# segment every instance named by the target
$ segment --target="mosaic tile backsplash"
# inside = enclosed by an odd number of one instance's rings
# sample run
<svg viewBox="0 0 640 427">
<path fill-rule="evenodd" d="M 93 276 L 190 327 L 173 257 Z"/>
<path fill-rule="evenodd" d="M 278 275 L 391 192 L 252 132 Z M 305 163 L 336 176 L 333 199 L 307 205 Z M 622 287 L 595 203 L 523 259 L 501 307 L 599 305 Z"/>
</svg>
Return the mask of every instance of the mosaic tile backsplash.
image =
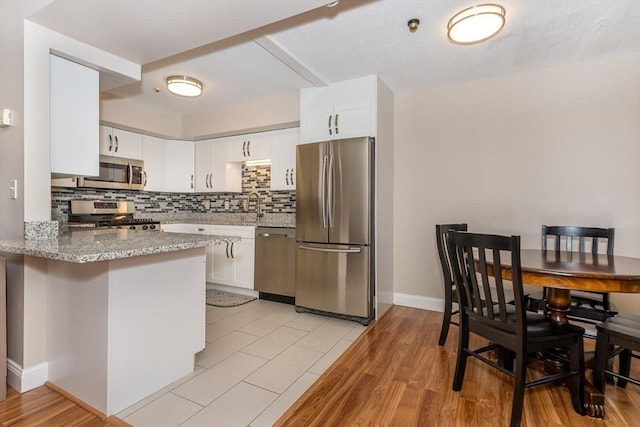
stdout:
<svg viewBox="0 0 640 427">
<path fill-rule="evenodd" d="M 260 196 L 261 210 L 265 213 L 295 213 L 296 201 L 295 191 L 270 191 L 270 166 L 243 166 L 242 173 L 242 193 L 168 193 L 137 191 L 63 188 L 53 187 L 51 193 L 52 219 L 63 222 L 67 222 L 70 208 L 70 201 L 74 199 L 96 199 L 127 200 L 134 201 L 137 215 L 153 217 L 151 214 L 204 213 L 241 213 L 246 212 L 244 204 L 250 191 L 256 191 Z M 252 198 L 249 208 L 251 212 L 255 211 L 255 198 Z M 229 209 L 225 209 L 225 201 L 229 201 Z M 204 208 L 207 200 L 209 204 L 209 209 Z"/>
</svg>

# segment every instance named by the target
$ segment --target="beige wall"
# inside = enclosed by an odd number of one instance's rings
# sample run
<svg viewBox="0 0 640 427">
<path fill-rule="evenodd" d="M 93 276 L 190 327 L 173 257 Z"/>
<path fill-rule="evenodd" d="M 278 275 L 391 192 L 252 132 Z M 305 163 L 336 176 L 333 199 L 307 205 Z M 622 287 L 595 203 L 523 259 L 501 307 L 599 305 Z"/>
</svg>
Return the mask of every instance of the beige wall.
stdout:
<svg viewBox="0 0 640 427">
<path fill-rule="evenodd" d="M 640 257 L 640 52 L 561 67 L 530 71 L 488 79 L 395 94 L 395 292 L 442 299 L 442 279 L 436 255 L 434 224 L 448 222 L 469 222 L 470 230 L 521 235 L 523 248 L 538 248 L 541 224 L 611 226 L 616 228 L 615 254 Z M 640 312 L 640 296 L 616 295 L 614 300 L 620 309 Z"/>
<path fill-rule="evenodd" d="M 292 123 L 299 121 L 299 91 L 293 91 L 286 94 L 256 99 L 249 102 L 240 102 L 203 113 L 182 116 L 182 137 L 202 139 L 204 137 L 222 136 L 232 134 L 248 133 L 254 131 L 277 129 L 279 124 L 289 128 Z"/>
<path fill-rule="evenodd" d="M 122 128 L 143 133 L 165 137 L 180 139 L 182 135 L 181 124 L 181 116 L 178 114 L 172 114 L 156 108 L 148 104 L 136 102 L 126 98 L 117 98 L 109 96 L 108 94 L 102 93 L 100 103 L 100 122 L 110 124 Z"/>
</svg>

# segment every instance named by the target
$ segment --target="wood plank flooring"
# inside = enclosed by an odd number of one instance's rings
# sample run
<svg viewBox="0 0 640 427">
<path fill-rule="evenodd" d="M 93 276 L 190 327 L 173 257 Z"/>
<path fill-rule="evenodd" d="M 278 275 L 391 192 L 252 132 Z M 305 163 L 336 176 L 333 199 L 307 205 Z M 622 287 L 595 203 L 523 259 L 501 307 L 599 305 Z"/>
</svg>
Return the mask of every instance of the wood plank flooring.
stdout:
<svg viewBox="0 0 640 427">
<path fill-rule="evenodd" d="M 367 330 L 307 392 L 278 421 L 277 426 L 343 426 L 366 425 L 395 426 L 485 426 L 508 425 L 513 384 L 511 378 L 475 360 L 470 359 L 462 391 L 457 393 L 451 390 L 457 341 L 457 327 L 452 327 L 445 347 L 438 347 L 437 342 L 442 314 L 396 306 L 379 321 Z M 629 384 L 625 390 L 610 385 L 606 392 L 606 417 L 602 420 L 579 416 L 573 411 L 568 391 L 555 384 L 526 390 L 522 426 L 636 426 L 640 417 L 640 387 Z M 47 387 L 43 386 L 23 394 L 9 388 L 6 402 L 0 402 L 0 426 L 83 426 L 98 427 L 127 425 L 118 419 L 103 420 Z M 640 377 L 640 365 L 634 360 L 633 375 Z M 593 340 L 585 340 L 585 348 L 593 345 Z M 476 338 L 473 344 L 481 344 L 482 340 Z"/>
<path fill-rule="evenodd" d="M 395 426 L 484 426 L 509 425 L 513 381 L 510 377 L 476 360 L 469 359 L 462 392 L 453 392 L 451 388 L 456 355 L 458 328 L 452 325 L 446 346 L 440 348 L 437 344 L 442 313 L 395 306 L 383 318 L 367 330 L 301 398 L 282 416 L 275 426 L 343 426 L 366 425 Z M 611 385 L 606 390 L 605 419 L 594 419 L 576 414 L 572 408 L 569 391 L 555 383 L 526 390 L 522 426 L 626 426 L 637 425 L 640 414 L 640 387 L 629 384 L 625 390 Z M 635 360 L 632 376 L 640 377 L 640 368 Z M 481 345 L 484 341 L 476 336 L 472 341 L 472 345 Z M 593 346 L 593 340 L 585 340 L 585 350 Z"/>
<path fill-rule="evenodd" d="M 53 390 L 45 386 L 42 386 L 22 394 L 8 387 L 7 400 L 0 402 L 0 426 L 50 426 L 106 427 L 123 426 L 127 424 L 111 417 L 105 421 Z"/>
</svg>

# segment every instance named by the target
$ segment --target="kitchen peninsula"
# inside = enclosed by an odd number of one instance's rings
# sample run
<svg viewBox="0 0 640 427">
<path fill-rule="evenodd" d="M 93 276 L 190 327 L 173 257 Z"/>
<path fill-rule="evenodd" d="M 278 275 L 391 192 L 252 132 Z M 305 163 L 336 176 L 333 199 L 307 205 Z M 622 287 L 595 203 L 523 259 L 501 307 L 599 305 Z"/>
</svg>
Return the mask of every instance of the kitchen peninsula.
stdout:
<svg viewBox="0 0 640 427">
<path fill-rule="evenodd" d="M 92 231 L 66 232 L 55 238 L 0 241 L 0 251 L 47 259 L 47 348 L 48 382 L 76 397 L 107 416 L 117 413 L 176 380 L 192 372 L 194 368 L 194 355 L 205 347 L 205 250 L 207 246 L 240 240 L 236 237 L 108 229 Z"/>
</svg>

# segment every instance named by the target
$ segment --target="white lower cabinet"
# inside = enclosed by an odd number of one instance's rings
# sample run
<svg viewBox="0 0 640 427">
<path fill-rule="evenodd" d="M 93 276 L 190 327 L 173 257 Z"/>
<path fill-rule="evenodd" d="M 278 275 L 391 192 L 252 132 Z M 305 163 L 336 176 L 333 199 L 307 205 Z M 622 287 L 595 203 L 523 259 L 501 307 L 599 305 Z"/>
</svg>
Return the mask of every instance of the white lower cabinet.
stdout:
<svg viewBox="0 0 640 427">
<path fill-rule="evenodd" d="M 207 282 L 254 290 L 255 240 L 255 226 L 237 226 L 190 224 L 162 224 L 162 230 L 166 232 L 231 236 L 241 237 L 241 241 L 210 246 L 206 248 L 207 271 L 206 278 Z"/>
</svg>

